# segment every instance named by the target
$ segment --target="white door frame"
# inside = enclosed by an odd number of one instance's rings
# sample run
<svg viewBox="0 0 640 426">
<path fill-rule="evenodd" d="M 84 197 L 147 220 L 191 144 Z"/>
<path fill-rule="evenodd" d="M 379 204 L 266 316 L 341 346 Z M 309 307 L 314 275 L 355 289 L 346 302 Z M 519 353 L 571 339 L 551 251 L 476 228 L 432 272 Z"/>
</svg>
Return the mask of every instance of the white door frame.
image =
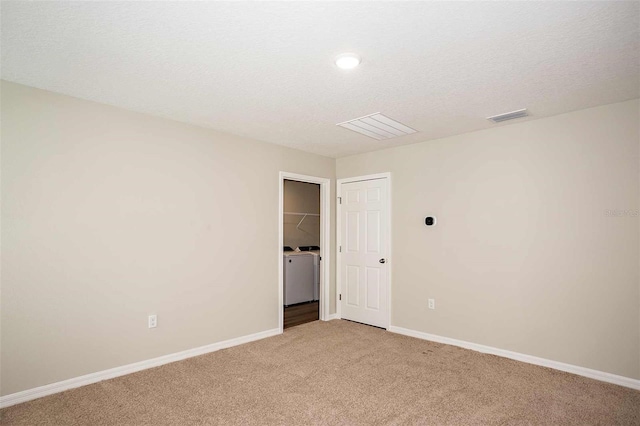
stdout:
<svg viewBox="0 0 640 426">
<path fill-rule="evenodd" d="M 330 305 L 330 246 L 331 214 L 330 179 L 281 171 L 279 174 L 279 198 L 278 231 L 279 235 L 278 242 L 278 295 L 279 331 L 283 332 L 284 299 L 283 290 L 283 247 L 284 243 L 283 239 L 284 209 L 284 180 L 290 180 L 316 184 L 320 184 L 320 273 L 319 294 L 320 298 L 319 307 L 319 319 L 325 321 L 330 319 L 329 309 Z"/>
<path fill-rule="evenodd" d="M 342 184 L 363 181 L 378 179 L 387 179 L 388 201 L 387 230 L 388 234 L 387 243 L 388 283 L 388 304 L 387 308 L 388 312 L 387 327 L 387 331 L 391 326 L 391 307 L 392 285 L 392 267 L 393 263 L 392 248 L 391 222 L 392 208 L 392 189 L 391 172 L 382 173 L 339 179 L 337 181 L 337 196 L 340 200 L 342 196 Z M 338 248 L 341 244 L 341 204 L 338 202 L 336 214 L 336 255 L 337 259 L 336 270 L 336 316 L 341 319 L 341 302 L 338 297 L 341 293 L 341 254 Z"/>
</svg>

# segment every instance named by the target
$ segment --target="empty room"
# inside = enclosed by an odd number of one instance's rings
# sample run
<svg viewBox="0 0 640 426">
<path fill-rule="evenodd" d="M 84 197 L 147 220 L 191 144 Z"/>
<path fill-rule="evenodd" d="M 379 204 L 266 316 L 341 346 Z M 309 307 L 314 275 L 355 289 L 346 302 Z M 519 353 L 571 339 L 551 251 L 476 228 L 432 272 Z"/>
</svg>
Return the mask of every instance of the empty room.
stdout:
<svg viewBox="0 0 640 426">
<path fill-rule="evenodd" d="M 351 2 L 191 1 L 4 1 L 0 3 L 0 425 L 373 425 L 640 425 L 640 1 Z"/>
</svg>

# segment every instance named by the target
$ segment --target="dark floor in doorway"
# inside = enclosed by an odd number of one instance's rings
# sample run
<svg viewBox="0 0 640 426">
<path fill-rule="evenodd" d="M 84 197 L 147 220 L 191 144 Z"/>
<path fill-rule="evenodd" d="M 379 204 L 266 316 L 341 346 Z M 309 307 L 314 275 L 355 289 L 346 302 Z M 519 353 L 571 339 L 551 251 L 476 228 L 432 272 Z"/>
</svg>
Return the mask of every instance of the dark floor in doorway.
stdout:
<svg viewBox="0 0 640 426">
<path fill-rule="evenodd" d="M 319 301 L 304 303 L 290 306 L 284 308 L 284 329 L 306 323 L 318 320 L 319 318 Z"/>
</svg>

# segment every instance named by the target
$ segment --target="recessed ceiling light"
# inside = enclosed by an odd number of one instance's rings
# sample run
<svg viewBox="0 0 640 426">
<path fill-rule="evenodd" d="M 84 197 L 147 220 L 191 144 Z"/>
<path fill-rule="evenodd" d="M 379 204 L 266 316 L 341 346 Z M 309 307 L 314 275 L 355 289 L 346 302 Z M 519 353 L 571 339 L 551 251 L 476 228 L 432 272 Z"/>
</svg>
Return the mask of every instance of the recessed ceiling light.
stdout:
<svg viewBox="0 0 640 426">
<path fill-rule="evenodd" d="M 335 63 L 339 68 L 344 69 L 352 69 L 358 66 L 361 62 L 361 58 L 357 55 L 353 53 L 345 53 L 336 57 Z"/>
</svg>

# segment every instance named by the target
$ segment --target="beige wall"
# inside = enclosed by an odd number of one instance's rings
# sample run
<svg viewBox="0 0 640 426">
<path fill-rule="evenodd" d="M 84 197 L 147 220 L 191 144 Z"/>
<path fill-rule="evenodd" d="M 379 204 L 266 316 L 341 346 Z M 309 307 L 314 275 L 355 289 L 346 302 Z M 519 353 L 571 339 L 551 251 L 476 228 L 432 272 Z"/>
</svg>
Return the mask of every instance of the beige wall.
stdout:
<svg viewBox="0 0 640 426">
<path fill-rule="evenodd" d="M 276 146 L 22 86 L 2 82 L 2 218 L 1 391 L 4 395 L 73 377 L 278 327 L 278 202 L 279 170 L 334 179 L 335 160 Z M 147 314 L 158 314 L 158 329 L 147 329 Z"/>
<path fill-rule="evenodd" d="M 639 101 L 626 102 L 363 155 L 334 160 L 14 84 L 2 82 L 2 170 L 1 395 L 5 395 L 73 377 L 277 327 L 278 171 L 285 171 L 330 178 L 351 176 L 392 171 L 392 325 L 492 346 L 640 379 L 640 226 L 634 212 L 640 208 Z M 145 322 L 149 313 L 158 313 L 159 328 L 148 331 Z M 422 222 L 427 213 L 438 215 L 438 227 L 428 229 Z M 335 272 L 331 271 L 331 312 L 335 312 Z M 427 310 L 426 298 L 436 298 L 437 310 Z M 606 210 L 620 210 L 622 215 L 606 216 Z M 331 247 L 331 261 L 335 266 L 335 247 Z"/>
<path fill-rule="evenodd" d="M 284 185 L 284 196 L 283 207 L 285 212 L 283 224 L 283 234 L 284 245 L 294 248 L 301 246 L 320 246 L 320 216 L 302 216 L 285 213 L 299 213 L 320 214 L 320 185 L 295 181 L 285 180 Z"/>
<path fill-rule="evenodd" d="M 635 100 L 377 152 L 337 159 L 336 177 L 342 178 L 381 172 L 392 172 L 392 325 L 505 349 L 634 378 L 640 378 L 640 334 L 639 219 L 636 214 L 639 207 L 639 102 Z M 439 221 L 435 229 L 424 226 L 425 215 L 435 214 Z M 630 210 L 626 216 L 608 217 L 605 210 Z M 436 310 L 427 310 L 427 298 L 436 298 Z"/>
</svg>

